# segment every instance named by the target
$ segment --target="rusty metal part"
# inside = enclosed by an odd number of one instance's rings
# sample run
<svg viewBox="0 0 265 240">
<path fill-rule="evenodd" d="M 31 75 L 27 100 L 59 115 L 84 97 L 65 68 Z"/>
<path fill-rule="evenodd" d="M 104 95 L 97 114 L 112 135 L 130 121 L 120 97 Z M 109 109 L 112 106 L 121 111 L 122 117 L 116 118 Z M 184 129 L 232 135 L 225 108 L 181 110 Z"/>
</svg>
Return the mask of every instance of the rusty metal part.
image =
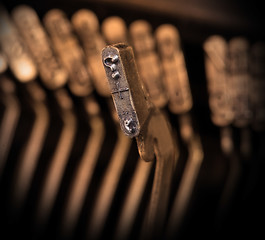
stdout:
<svg viewBox="0 0 265 240">
<path fill-rule="evenodd" d="M 181 114 L 187 112 L 191 109 L 193 104 L 192 99 L 189 83 L 188 75 L 185 61 L 183 52 L 181 47 L 180 38 L 178 31 L 174 25 L 168 24 L 163 24 L 158 27 L 155 32 L 155 37 L 157 44 L 158 52 L 161 59 L 163 69 L 165 85 L 169 96 L 169 103 L 168 103 L 170 111 L 175 114 Z"/>
<path fill-rule="evenodd" d="M 151 25 L 146 21 L 142 20 L 139 20 L 132 22 L 129 28 L 130 37 L 134 50 L 137 62 L 137 66 L 139 70 L 139 74 L 150 97 L 151 102 L 157 107 L 161 108 L 165 106 L 168 100 L 167 93 L 164 84 L 161 80 L 163 77 L 161 65 L 157 54 L 155 50 L 155 42 L 152 33 Z"/>
<path fill-rule="evenodd" d="M 61 62 L 56 57 L 49 39 L 47 34 L 42 25 L 35 10 L 30 7 L 26 5 L 21 5 L 14 8 L 12 12 L 12 17 L 18 29 L 29 49 L 36 62 L 39 71 L 40 77 L 43 82 L 48 88 L 52 89 L 56 89 L 63 86 L 68 80 L 68 75 L 66 71 L 62 66 Z"/>
<path fill-rule="evenodd" d="M 75 95 L 80 96 L 86 96 L 90 94 L 93 90 L 92 81 L 85 62 L 85 56 L 83 50 L 79 45 L 77 37 L 73 34 L 73 30 L 72 26 L 70 22 L 67 18 L 65 13 L 58 9 L 53 9 L 45 14 L 43 21 L 44 25 L 50 36 L 55 49 L 63 65 L 69 74 L 69 80 L 68 84 L 70 89 Z"/>
<path fill-rule="evenodd" d="M 9 66 L 12 72 L 19 81 L 24 82 L 28 82 L 34 80 L 37 75 L 37 69 L 35 64 L 26 46 L 20 36 L 17 30 L 8 13 L 0 3 L 0 42 L 2 50 L 6 57 Z"/>
</svg>

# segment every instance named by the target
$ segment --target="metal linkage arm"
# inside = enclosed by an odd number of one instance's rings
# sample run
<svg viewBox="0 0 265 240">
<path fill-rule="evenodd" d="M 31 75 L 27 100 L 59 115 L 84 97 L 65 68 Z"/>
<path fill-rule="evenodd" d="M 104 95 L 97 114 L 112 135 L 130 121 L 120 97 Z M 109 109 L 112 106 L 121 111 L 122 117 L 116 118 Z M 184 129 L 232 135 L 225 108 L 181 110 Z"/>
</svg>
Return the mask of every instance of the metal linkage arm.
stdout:
<svg viewBox="0 0 265 240">
<path fill-rule="evenodd" d="M 104 48 L 102 52 L 102 60 L 110 86 L 112 96 L 120 122 L 121 128 L 126 135 L 130 137 L 136 137 L 140 157 L 145 161 L 151 161 L 156 160 L 156 167 L 150 202 L 145 224 L 144 235 L 150 236 L 151 233 L 159 233 L 163 225 L 167 210 L 171 183 L 173 172 L 177 157 L 176 146 L 171 133 L 171 129 L 167 120 L 163 113 L 152 106 L 145 94 L 142 83 L 139 79 L 132 48 L 124 44 L 115 44 Z"/>
</svg>

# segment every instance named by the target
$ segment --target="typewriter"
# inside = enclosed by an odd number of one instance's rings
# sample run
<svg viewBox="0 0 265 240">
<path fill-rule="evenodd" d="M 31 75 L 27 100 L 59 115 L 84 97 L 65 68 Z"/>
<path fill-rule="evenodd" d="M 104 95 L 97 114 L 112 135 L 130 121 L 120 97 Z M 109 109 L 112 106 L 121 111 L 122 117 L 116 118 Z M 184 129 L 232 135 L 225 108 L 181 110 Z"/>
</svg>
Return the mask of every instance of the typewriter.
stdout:
<svg viewBox="0 0 265 240">
<path fill-rule="evenodd" d="M 237 1 L 127 0 L 29 1 L 10 0 L 1 2 L 0 11 L 0 200 L 1 239 L 25 238 L 30 239 L 171 239 L 208 238 L 213 239 L 248 236 L 252 238 L 263 238 L 265 143 L 265 47 L 263 26 L 264 14 L 258 1 Z"/>
</svg>

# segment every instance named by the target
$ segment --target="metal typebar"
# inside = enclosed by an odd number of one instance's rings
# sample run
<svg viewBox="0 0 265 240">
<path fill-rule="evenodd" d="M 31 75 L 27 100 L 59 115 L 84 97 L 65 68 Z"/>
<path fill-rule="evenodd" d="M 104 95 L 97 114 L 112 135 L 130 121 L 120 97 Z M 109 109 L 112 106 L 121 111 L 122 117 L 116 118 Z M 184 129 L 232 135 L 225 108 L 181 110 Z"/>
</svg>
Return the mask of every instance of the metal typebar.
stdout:
<svg viewBox="0 0 265 240">
<path fill-rule="evenodd" d="M 171 129 L 169 123 L 164 114 L 157 109 L 153 108 L 147 100 L 143 90 L 142 84 L 139 79 L 133 53 L 131 47 L 123 44 L 116 44 L 118 45 L 109 46 L 103 49 L 102 54 L 102 59 L 111 89 L 116 88 L 117 84 L 123 87 L 128 87 L 130 90 L 123 94 L 121 99 L 118 93 L 112 95 L 119 118 L 121 127 L 125 134 L 131 137 L 136 137 L 139 153 L 141 158 L 146 161 L 153 161 L 156 157 L 156 166 L 154 179 L 151 196 L 145 221 L 145 225 L 143 231 L 143 236 L 150 236 L 154 234 L 161 234 L 167 211 L 171 183 L 173 172 L 176 162 L 176 145 L 171 133 Z M 118 71 L 118 76 L 112 74 Z"/>
</svg>

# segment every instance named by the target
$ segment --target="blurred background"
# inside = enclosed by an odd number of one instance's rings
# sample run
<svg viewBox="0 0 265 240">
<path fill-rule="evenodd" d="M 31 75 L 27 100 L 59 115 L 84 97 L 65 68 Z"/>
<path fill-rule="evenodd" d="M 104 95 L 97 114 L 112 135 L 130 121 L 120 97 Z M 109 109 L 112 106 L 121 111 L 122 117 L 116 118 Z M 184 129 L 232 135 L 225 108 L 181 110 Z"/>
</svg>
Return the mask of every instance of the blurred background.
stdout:
<svg viewBox="0 0 265 240">
<path fill-rule="evenodd" d="M 85 239 L 93 231 L 93 221 L 97 220 L 96 206 L 101 209 L 98 196 L 108 172 L 112 158 L 115 154 L 120 156 L 115 147 L 120 137 L 109 100 L 94 88 L 90 93 L 81 94 L 74 92 L 67 83 L 59 88 L 49 88 L 38 73 L 32 81 L 24 82 L 15 75 L 6 57 L 7 68 L 1 74 L 1 104 L 0 113 L 2 144 L 1 149 L 6 155 L 2 154 L 0 189 L 0 212 L 2 239 L 10 239 L 21 236 L 31 239 Z M 177 28 L 185 61 L 193 104 L 189 112 L 193 130 L 199 136 L 203 155 L 197 171 L 191 173 L 195 181 L 190 187 L 189 197 L 185 199 L 185 211 L 171 239 L 187 239 L 191 237 L 209 238 L 213 239 L 244 236 L 248 235 L 252 238 L 264 236 L 263 226 L 264 206 L 264 184 L 265 144 L 264 125 L 257 129 L 253 125 L 251 119 L 242 127 L 229 122 L 228 139 L 232 142 L 233 148 L 232 153 L 227 154 L 223 151 L 221 143 L 223 126 L 214 123 L 211 118 L 212 110 L 209 104 L 209 84 L 205 60 L 204 42 L 213 35 L 221 36 L 227 42 L 236 37 L 244 38 L 250 47 L 259 42 L 264 42 L 264 9 L 259 1 L 165 0 L 124 0 L 28 1 L 5 0 L 1 2 L 10 16 L 13 9 L 19 5 L 26 4 L 35 10 L 42 24 L 46 13 L 55 8 L 63 11 L 69 20 L 80 9 L 88 9 L 96 14 L 99 24 L 99 33 L 103 35 L 101 27 L 105 19 L 112 16 L 117 16 L 123 19 L 127 28 L 135 21 L 140 19 L 145 20 L 151 25 L 151 34 L 154 38 L 155 31 L 161 24 L 171 24 Z M 122 147 L 129 150 L 121 157 L 125 159 L 118 176 L 113 195 L 104 220 L 98 228 L 100 233 L 94 238 L 113 239 L 122 227 L 120 221 L 131 184 L 137 170 L 139 156 L 135 139 L 131 139 L 130 144 Z M 179 114 L 173 113 L 166 104 L 163 108 L 172 126 L 172 134 L 176 140 L 179 155 L 173 181 L 168 208 L 168 220 L 177 194 L 180 188 L 191 150 L 181 135 L 182 126 L 179 120 Z M 69 202 L 79 185 L 73 185 L 81 172 L 82 157 L 89 145 L 92 150 L 92 158 L 96 159 L 91 173 L 82 172 L 86 177 L 90 174 L 89 184 L 84 186 L 84 196 L 78 207 L 80 212 L 71 225 L 67 225 L 68 232 L 62 227 Z M 135 216 L 127 233 L 126 239 L 139 239 L 150 194 L 155 166 L 151 166 L 142 194 L 138 202 L 139 206 L 135 211 Z M 48 190 L 54 186 L 53 180 L 59 182 L 54 191 L 53 200 L 45 195 L 45 185 Z M 35 164 L 33 168 L 22 163 L 35 153 Z M 19 193 L 24 186 L 21 179 L 31 176 L 25 193 Z M 83 43 L 77 32 L 73 31 L 78 40 L 78 45 L 83 49 Z M 86 145 L 93 133 L 95 144 Z M 56 160 L 55 153 L 61 157 L 57 165 L 52 163 Z M 1 52 L 5 54 L 4 43 L 0 42 Z M 264 54 L 263 57 L 263 76 L 262 83 L 264 88 Z M 45 210 L 46 202 L 51 202 L 47 211 Z M 64 138 L 66 147 L 60 147 L 58 143 L 63 144 Z M 93 80 L 93 71 L 89 70 L 90 76 Z M 259 111 L 265 111 L 261 103 Z M 158 46 L 153 49 L 158 55 Z M 92 122 L 102 123 L 103 127 Z M 63 130 L 68 132 L 62 137 Z M 160 239 L 167 239 L 164 234 Z M 133 45 L 129 38 L 128 44 Z M 38 155 L 34 150 L 39 149 Z M 43 136 L 42 140 L 37 136 Z"/>
</svg>

